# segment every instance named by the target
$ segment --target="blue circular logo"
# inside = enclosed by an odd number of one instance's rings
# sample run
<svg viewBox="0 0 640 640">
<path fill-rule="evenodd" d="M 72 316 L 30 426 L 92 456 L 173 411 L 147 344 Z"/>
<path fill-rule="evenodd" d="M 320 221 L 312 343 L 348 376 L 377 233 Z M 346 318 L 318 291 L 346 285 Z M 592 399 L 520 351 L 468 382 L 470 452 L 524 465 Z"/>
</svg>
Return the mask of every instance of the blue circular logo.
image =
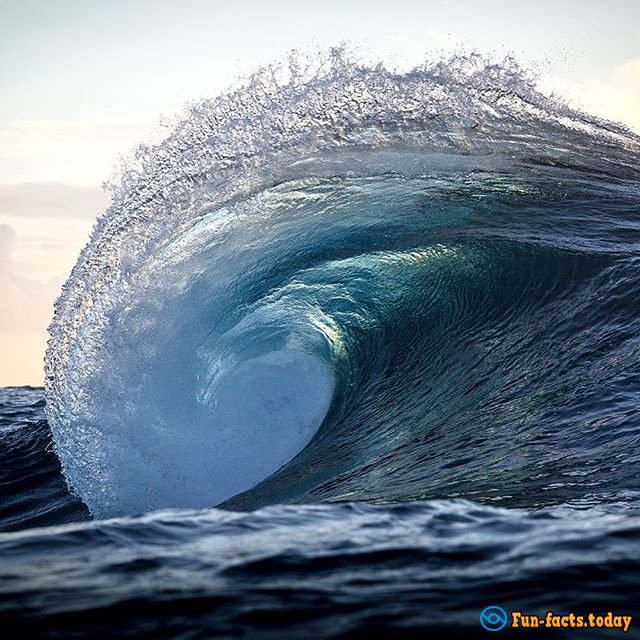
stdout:
<svg viewBox="0 0 640 640">
<path fill-rule="evenodd" d="M 488 606 L 480 613 L 480 622 L 483 628 L 489 631 L 498 631 L 504 628 L 507 623 L 507 614 L 500 606 Z"/>
</svg>

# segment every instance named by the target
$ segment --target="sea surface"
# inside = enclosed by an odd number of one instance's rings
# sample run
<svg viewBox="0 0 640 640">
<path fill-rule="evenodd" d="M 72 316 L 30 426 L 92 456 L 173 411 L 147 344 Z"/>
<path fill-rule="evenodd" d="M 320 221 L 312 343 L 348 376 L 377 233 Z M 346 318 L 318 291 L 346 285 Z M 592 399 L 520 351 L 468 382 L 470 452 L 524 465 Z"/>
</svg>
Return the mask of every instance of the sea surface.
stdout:
<svg viewBox="0 0 640 640">
<path fill-rule="evenodd" d="M 499 64 L 474 55 L 435 61 L 404 73 L 358 62 L 340 49 L 312 58 L 297 56 L 263 69 L 227 93 L 189 106 L 158 144 L 140 144 L 111 182 L 112 204 L 100 217 L 56 304 L 45 366 L 45 388 L 0 388 L 0 623 L 26 637 L 283 638 L 639 638 L 640 627 L 640 138 L 625 128 L 576 111 L 536 90 L 535 78 L 510 60 Z M 534 615 L 633 616 L 628 630 L 601 627 L 512 629 L 513 611 Z M 501 620 L 480 614 L 490 606 L 502 607 L 509 622 L 497 632 Z"/>
</svg>

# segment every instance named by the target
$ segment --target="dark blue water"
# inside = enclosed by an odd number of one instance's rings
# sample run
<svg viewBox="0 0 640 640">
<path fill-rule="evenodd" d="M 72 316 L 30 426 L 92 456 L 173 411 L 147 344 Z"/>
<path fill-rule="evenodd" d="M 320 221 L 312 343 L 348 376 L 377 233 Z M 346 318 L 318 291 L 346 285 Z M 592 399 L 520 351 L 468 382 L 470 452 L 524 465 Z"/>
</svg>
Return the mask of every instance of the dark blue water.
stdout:
<svg viewBox="0 0 640 640">
<path fill-rule="evenodd" d="M 334 52 L 320 63 L 262 70 L 242 88 L 193 107 L 161 145 L 140 148 L 113 187 L 113 203 L 100 220 L 57 302 L 46 358 L 46 389 L 4 389 L 0 399 L 0 620 L 19 624 L 26 637 L 246 637 L 269 638 L 484 637 L 480 613 L 490 604 L 531 615 L 633 616 L 627 635 L 620 628 L 501 630 L 497 637 L 637 638 L 640 597 L 640 141 L 626 129 L 576 112 L 540 94 L 518 67 L 486 64 L 476 57 L 440 62 L 405 74 L 363 67 Z"/>
<path fill-rule="evenodd" d="M 85 508 L 66 491 L 44 418 L 42 391 L 35 389 L 3 389 L 0 393 L 1 472 L 0 545 L 0 618 L 7 637 L 73 637 L 286 638 L 481 637 L 491 635 L 479 626 L 479 612 L 490 604 L 544 616 L 548 611 L 635 615 L 629 632 L 597 630 L 550 632 L 538 629 L 520 633 L 543 637 L 592 638 L 637 637 L 640 513 L 637 489 L 600 494 L 583 490 L 583 497 L 550 507 L 530 509 L 500 508 L 459 498 L 376 505 L 363 502 L 272 506 L 248 513 L 214 509 L 198 511 L 173 510 L 113 520 L 91 521 Z M 506 628 L 496 637 L 522 637 Z M 629 487 L 638 480 L 628 475 Z"/>
</svg>

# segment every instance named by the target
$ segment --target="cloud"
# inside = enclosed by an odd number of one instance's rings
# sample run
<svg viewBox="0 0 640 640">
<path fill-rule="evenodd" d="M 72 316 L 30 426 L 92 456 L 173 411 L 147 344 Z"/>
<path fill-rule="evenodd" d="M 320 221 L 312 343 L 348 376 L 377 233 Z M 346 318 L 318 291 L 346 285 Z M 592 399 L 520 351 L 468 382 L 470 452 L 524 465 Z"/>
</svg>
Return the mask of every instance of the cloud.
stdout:
<svg viewBox="0 0 640 640">
<path fill-rule="evenodd" d="M 19 183 L 15 184 L 0 184 L 0 215 L 54 218 L 89 218 L 93 219 L 107 207 L 109 199 L 106 193 L 98 187 L 72 185 L 57 183 Z"/>
<path fill-rule="evenodd" d="M 153 118 L 149 116 L 133 116 L 129 119 L 80 120 L 68 121 L 46 119 L 36 120 L 16 120 L 0 125 L 0 182 L 59 182 L 75 184 L 100 184 L 112 174 L 122 154 L 127 154 L 138 142 L 161 135 L 155 114 Z"/>
<path fill-rule="evenodd" d="M 23 276 L 19 273 L 13 260 L 20 237 L 10 225 L 0 223 L 0 386 L 19 384 L 41 384 L 43 379 L 43 356 L 46 343 L 46 328 L 52 316 L 53 302 L 59 290 L 59 283 L 52 280 L 44 281 Z"/>
<path fill-rule="evenodd" d="M 9 264 L 9 268 L 0 264 L 0 386 L 29 384 L 40 385 L 43 380 L 43 357 L 46 345 L 46 329 L 53 313 L 53 303 L 59 288 L 53 283 L 44 283 L 21 277 L 13 272 Z"/>
<path fill-rule="evenodd" d="M 28 184 L 0 184 L 0 386 L 10 384 L 42 384 L 42 362 L 47 336 L 46 330 L 53 313 L 53 303 L 80 250 L 85 243 L 96 216 L 107 206 L 108 196 L 99 188 L 61 184 L 32 183 Z"/>
<path fill-rule="evenodd" d="M 8 264 L 11 252 L 15 242 L 15 231 L 8 224 L 0 224 L 0 271 Z"/>
<path fill-rule="evenodd" d="M 576 107 L 598 116 L 624 124 L 640 135 L 640 57 L 628 61 L 620 65 L 613 70 L 609 77 L 603 80 L 595 80 L 579 82 L 550 78 L 546 79 L 542 84 L 543 89 L 556 91 L 570 102 L 571 106 Z"/>
<path fill-rule="evenodd" d="M 17 272 L 12 259 L 16 245 L 17 234 L 9 224 L 0 224 L 0 336 L 5 331 L 18 332 L 27 331 L 34 326 L 40 327 L 42 323 L 37 317 L 41 315 L 42 299 L 42 294 L 46 292 L 47 305 L 50 301 L 51 295 L 51 284 L 22 276 Z M 35 326 L 31 321 L 35 319 Z"/>
</svg>

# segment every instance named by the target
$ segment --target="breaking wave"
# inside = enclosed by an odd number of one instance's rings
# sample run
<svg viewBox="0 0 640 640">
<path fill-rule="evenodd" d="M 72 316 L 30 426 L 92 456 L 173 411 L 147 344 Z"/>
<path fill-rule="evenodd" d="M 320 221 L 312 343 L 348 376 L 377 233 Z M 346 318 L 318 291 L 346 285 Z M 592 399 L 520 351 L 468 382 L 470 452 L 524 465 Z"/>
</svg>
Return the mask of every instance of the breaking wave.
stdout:
<svg viewBox="0 0 640 640">
<path fill-rule="evenodd" d="M 190 107 L 163 143 L 141 146 L 112 186 L 113 204 L 102 216 L 58 300 L 46 360 L 47 414 L 67 482 L 97 517 L 124 515 L 166 507 L 253 508 L 273 503 L 365 500 L 379 502 L 462 497 L 506 506 L 531 508 L 562 503 L 606 490 L 609 494 L 629 489 L 640 463 L 630 444 L 637 441 L 637 363 L 640 352 L 639 139 L 627 129 L 575 111 L 536 90 L 534 80 L 514 63 L 494 64 L 474 55 L 428 64 L 405 73 L 364 65 L 337 49 L 314 61 L 296 55 L 285 63 L 261 69 L 240 88 Z"/>
</svg>

